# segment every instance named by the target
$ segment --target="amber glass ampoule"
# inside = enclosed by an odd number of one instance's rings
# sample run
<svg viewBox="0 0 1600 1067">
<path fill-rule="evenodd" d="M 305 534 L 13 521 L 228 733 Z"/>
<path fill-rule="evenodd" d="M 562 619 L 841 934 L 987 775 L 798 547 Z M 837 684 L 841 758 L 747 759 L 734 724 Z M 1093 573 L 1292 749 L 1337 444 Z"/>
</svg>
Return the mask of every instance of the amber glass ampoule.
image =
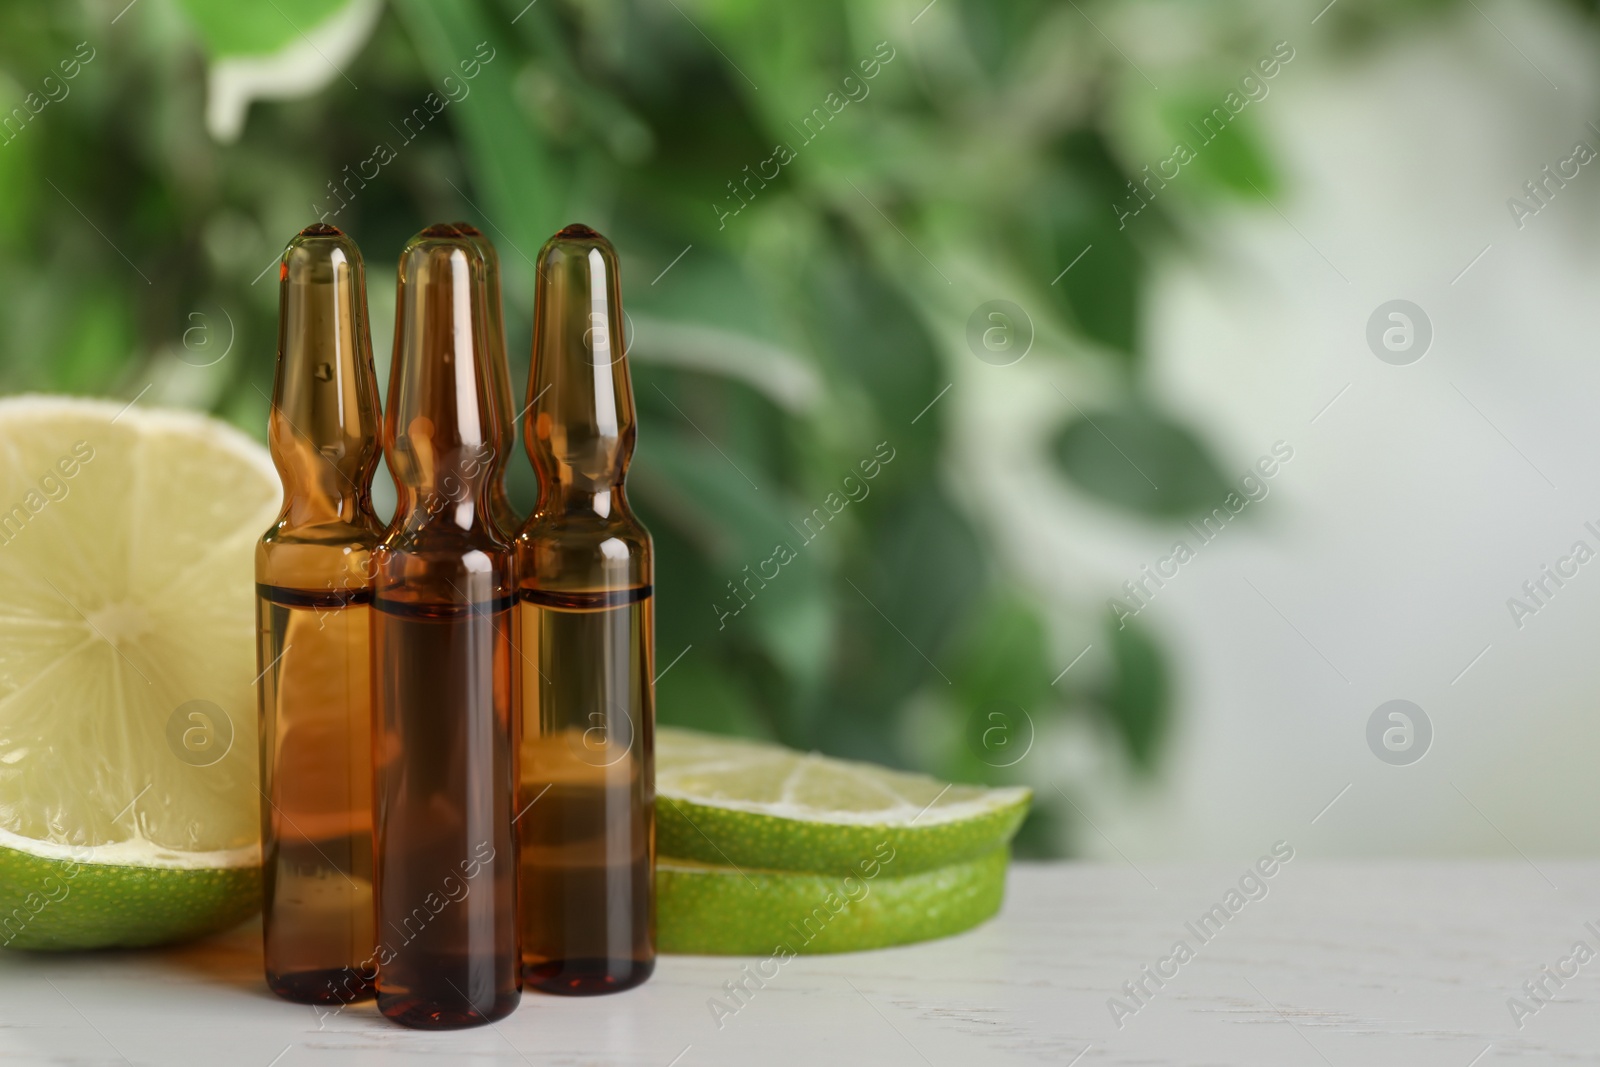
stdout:
<svg viewBox="0 0 1600 1067">
<path fill-rule="evenodd" d="M 488 327 L 488 347 L 484 360 L 494 378 L 494 386 L 500 410 L 505 413 L 500 440 L 497 445 L 497 452 L 509 461 L 514 449 L 515 423 L 511 384 L 508 365 L 498 253 L 487 237 L 470 223 L 456 222 L 451 225 L 476 246 L 485 263 L 486 322 Z M 489 486 L 491 514 L 508 540 L 514 539 L 521 528 L 522 521 L 510 504 L 505 485 L 504 464 Z"/>
<path fill-rule="evenodd" d="M 490 346 L 484 312 L 484 263 L 476 245 L 452 226 L 434 226 L 411 239 L 400 257 L 394 354 L 384 427 L 384 452 L 398 489 L 396 514 L 374 556 L 373 639 L 376 827 L 375 896 L 379 937 L 378 1006 L 387 1017 L 413 1027 L 444 1029 L 490 1022 L 511 1012 L 520 997 L 516 911 L 517 850 L 512 825 L 516 777 L 512 550 L 489 514 L 489 487 L 505 459 L 495 451 L 504 417 L 485 358 Z"/>
<path fill-rule="evenodd" d="M 516 544 L 521 654 L 535 666 L 522 670 L 523 728 L 518 828 L 522 844 L 521 908 L 524 982 L 545 992 L 582 995 L 623 990 L 646 980 L 654 968 L 653 573 L 651 537 L 628 507 L 623 483 L 635 442 L 635 411 L 622 338 L 622 312 L 615 251 L 604 236 L 575 224 L 554 236 L 541 251 L 524 442 L 539 476 L 540 498 Z"/>
<path fill-rule="evenodd" d="M 258 544 L 256 556 L 265 965 L 267 983 L 280 996 L 299 1002 L 344 1003 L 371 997 L 375 972 L 372 895 L 371 684 L 369 653 L 370 554 L 382 535 L 369 496 L 378 456 L 379 411 L 368 329 L 363 266 L 356 245 L 336 228 L 318 223 L 292 240 L 281 261 L 279 347 L 268 432 L 270 448 L 284 486 L 282 514 Z"/>
</svg>

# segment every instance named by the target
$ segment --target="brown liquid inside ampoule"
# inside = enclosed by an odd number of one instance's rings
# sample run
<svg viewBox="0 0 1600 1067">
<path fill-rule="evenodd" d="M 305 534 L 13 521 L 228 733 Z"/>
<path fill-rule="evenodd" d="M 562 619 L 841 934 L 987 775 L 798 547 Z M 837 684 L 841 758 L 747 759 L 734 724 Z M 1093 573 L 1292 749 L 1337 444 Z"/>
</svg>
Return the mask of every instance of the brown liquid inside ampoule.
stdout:
<svg viewBox="0 0 1600 1067">
<path fill-rule="evenodd" d="M 541 250 L 525 442 L 540 479 L 540 500 L 517 542 L 518 610 L 522 675 L 522 744 L 518 828 L 522 845 L 522 964 L 525 983 L 546 992 L 581 995 L 624 990 L 648 979 L 654 968 L 653 569 L 650 536 L 628 507 L 623 485 L 636 434 L 631 386 L 623 351 L 616 254 L 607 240 L 584 226 L 570 226 Z"/>
<path fill-rule="evenodd" d="M 505 418 L 488 368 L 483 259 L 475 244 L 452 226 L 423 230 L 401 256 L 395 351 L 385 426 L 385 451 L 399 494 L 395 517 L 376 553 L 372 624 L 375 726 L 376 903 L 379 942 L 378 1005 L 384 1015 L 409 1026 L 438 1029 L 476 1025 L 508 1015 L 520 998 L 516 912 L 517 849 L 512 827 L 516 775 L 512 551 L 489 511 L 489 486 L 506 458 L 496 451 Z"/>
<path fill-rule="evenodd" d="M 270 447 L 284 484 L 283 512 L 258 546 L 256 559 L 264 905 L 264 954 L 267 985 L 286 999 L 319 1004 L 346 1003 L 372 996 L 375 972 L 372 894 L 371 726 L 368 605 L 371 599 L 370 553 L 382 534 L 368 495 L 378 455 L 379 413 L 366 319 L 363 268 L 354 243 L 331 226 L 312 226 L 290 242 L 280 272 L 280 325 L 278 365 L 269 424 Z"/>
</svg>

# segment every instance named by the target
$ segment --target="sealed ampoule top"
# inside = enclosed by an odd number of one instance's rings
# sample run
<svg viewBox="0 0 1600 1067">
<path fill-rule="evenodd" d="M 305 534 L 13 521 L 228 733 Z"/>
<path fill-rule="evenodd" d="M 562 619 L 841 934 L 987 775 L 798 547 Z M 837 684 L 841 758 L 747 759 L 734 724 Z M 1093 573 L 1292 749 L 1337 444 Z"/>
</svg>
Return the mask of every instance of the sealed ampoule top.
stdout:
<svg viewBox="0 0 1600 1067">
<path fill-rule="evenodd" d="M 371 597 L 370 556 L 382 533 L 370 502 L 370 485 L 378 457 L 379 410 L 367 325 L 362 261 L 353 241 L 331 226 L 316 224 L 291 241 L 280 268 L 279 352 L 268 431 L 271 451 L 283 482 L 283 511 L 258 546 L 256 561 L 264 906 L 264 958 L 267 982 L 278 995 L 304 1003 L 341 1004 L 371 996 L 376 969 L 372 897 L 371 686 L 368 608 Z"/>
</svg>

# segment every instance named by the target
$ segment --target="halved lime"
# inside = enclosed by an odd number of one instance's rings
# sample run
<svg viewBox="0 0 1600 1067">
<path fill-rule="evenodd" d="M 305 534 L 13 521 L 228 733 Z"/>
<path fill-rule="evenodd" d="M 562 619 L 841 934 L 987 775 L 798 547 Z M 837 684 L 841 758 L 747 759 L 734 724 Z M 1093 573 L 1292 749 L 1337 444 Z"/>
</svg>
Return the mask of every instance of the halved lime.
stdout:
<svg viewBox="0 0 1600 1067">
<path fill-rule="evenodd" d="M 882 844 L 893 849 L 895 877 L 989 856 L 1014 835 L 1028 809 L 1032 791 L 1023 787 L 992 788 L 945 783 L 928 776 L 800 752 L 772 744 L 664 727 L 657 730 L 657 840 L 659 855 L 758 870 L 848 873 L 871 859 Z"/>
<path fill-rule="evenodd" d="M 971 928 L 995 914 L 1002 902 L 1009 849 L 1000 847 L 974 859 L 902 876 L 891 874 L 898 860 L 878 864 L 875 877 L 736 869 L 665 858 L 658 862 L 656 879 L 658 947 L 664 953 L 715 955 L 771 955 L 781 960 L 789 955 L 865 950 L 946 936 Z"/>
<path fill-rule="evenodd" d="M 257 789 L 253 585 L 253 546 L 278 511 L 279 482 L 266 450 L 229 427 L 200 414 L 150 410 L 102 401 L 25 395 L 0 401 L 0 705 L 0 944 L 16 948 L 74 948 L 152 944 L 204 933 L 234 924 L 259 907 L 259 793 Z"/>
</svg>

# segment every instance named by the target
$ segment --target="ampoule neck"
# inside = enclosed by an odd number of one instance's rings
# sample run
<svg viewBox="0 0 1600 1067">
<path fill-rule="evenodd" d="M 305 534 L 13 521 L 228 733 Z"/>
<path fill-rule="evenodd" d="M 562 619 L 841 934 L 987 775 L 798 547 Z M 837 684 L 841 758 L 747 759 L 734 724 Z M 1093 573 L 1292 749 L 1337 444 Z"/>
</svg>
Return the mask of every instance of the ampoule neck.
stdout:
<svg viewBox="0 0 1600 1067">
<path fill-rule="evenodd" d="M 632 516 L 623 485 L 620 481 L 613 485 L 601 487 L 556 483 L 541 501 L 537 512 L 549 518 L 589 519 L 615 521 Z"/>
<path fill-rule="evenodd" d="M 330 496 L 320 492 L 292 491 L 285 483 L 283 527 L 287 529 L 300 529 L 323 526 L 342 525 L 353 526 L 362 525 L 364 518 L 372 511 L 370 494 L 350 492 L 342 495 Z"/>
</svg>

